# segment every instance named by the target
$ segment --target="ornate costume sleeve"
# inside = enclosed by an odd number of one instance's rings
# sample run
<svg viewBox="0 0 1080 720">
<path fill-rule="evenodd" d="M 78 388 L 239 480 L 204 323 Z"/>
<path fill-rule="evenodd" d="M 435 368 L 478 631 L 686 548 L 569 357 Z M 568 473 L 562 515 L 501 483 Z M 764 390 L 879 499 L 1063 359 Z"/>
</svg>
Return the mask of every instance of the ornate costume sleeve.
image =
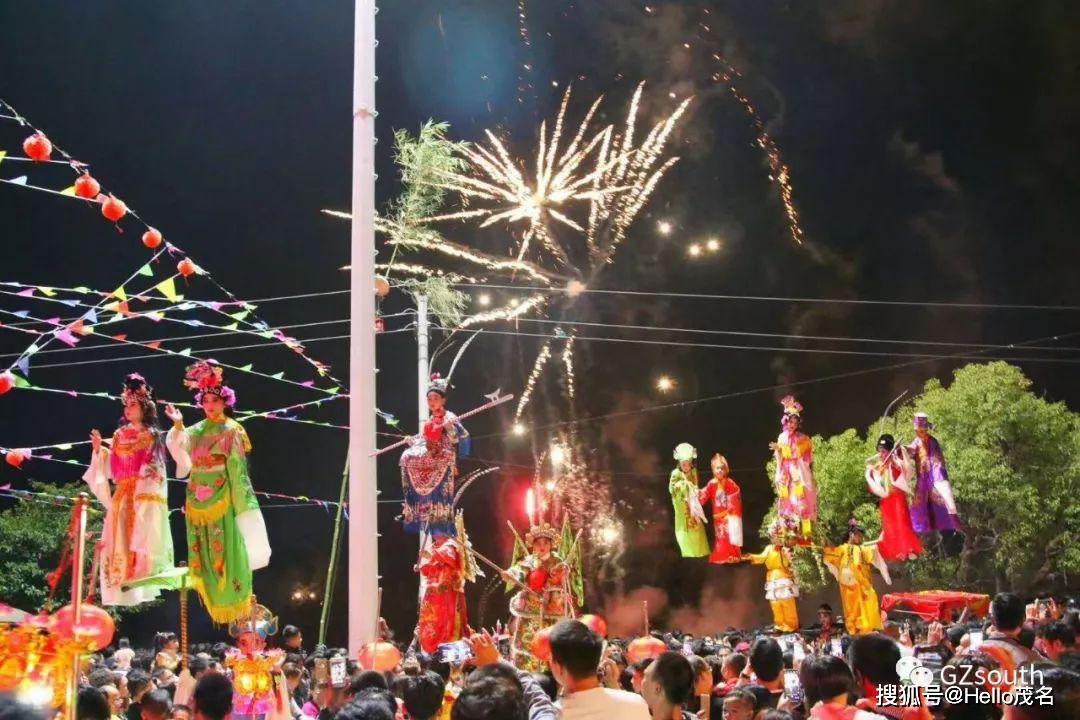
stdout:
<svg viewBox="0 0 1080 720">
<path fill-rule="evenodd" d="M 876 470 L 876 466 L 871 464 L 866 467 L 865 478 L 870 491 L 877 497 L 882 498 L 887 496 L 888 492 L 881 481 Z"/>
<path fill-rule="evenodd" d="M 956 505 L 948 475 L 943 454 L 940 447 L 936 447 L 934 452 L 930 454 L 930 471 L 934 489 L 939 493 L 948 512 L 952 515 L 957 515 Z"/>
<path fill-rule="evenodd" d="M 96 498 L 100 501 L 107 511 L 111 508 L 111 494 L 109 484 L 110 471 L 109 464 L 109 451 L 105 448 L 101 448 L 98 452 L 93 454 L 88 468 L 82 478 L 87 484 Z"/>
<path fill-rule="evenodd" d="M 734 490 L 728 493 L 728 506 L 727 529 L 730 544 L 741 547 L 743 543 L 743 531 L 741 497 L 741 491 L 736 487 Z"/>
<path fill-rule="evenodd" d="M 176 478 L 186 478 L 190 473 L 192 465 L 190 454 L 190 437 L 186 429 L 173 426 L 168 432 L 166 438 L 166 445 L 176 464 Z"/>
<path fill-rule="evenodd" d="M 825 547 L 822 551 L 822 560 L 831 573 L 838 582 L 840 581 L 840 566 L 841 562 L 842 548 L 836 547 Z"/>
<path fill-rule="evenodd" d="M 717 479 L 713 477 L 704 488 L 698 491 L 698 499 L 701 506 L 706 507 L 713 501 L 716 494 L 719 483 Z"/>
<path fill-rule="evenodd" d="M 868 547 L 871 562 L 880 572 L 887 585 L 891 585 L 891 578 L 887 564 L 876 546 Z"/>
<path fill-rule="evenodd" d="M 229 445 L 229 453 L 227 461 L 227 472 L 229 480 L 232 506 L 236 514 L 236 524 L 246 544 L 251 571 L 268 566 L 271 552 L 264 520 L 248 474 L 246 454 L 251 448 L 245 430 L 237 423 Z"/>
</svg>

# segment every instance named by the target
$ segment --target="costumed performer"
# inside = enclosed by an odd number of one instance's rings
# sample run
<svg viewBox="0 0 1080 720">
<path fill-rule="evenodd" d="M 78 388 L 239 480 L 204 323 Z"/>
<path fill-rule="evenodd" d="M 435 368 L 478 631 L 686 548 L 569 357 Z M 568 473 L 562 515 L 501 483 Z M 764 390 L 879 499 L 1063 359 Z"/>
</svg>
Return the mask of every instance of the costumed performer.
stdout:
<svg viewBox="0 0 1080 720">
<path fill-rule="evenodd" d="M 877 545 L 879 552 L 886 561 L 896 561 L 913 559 L 923 552 L 923 547 L 913 528 L 908 501 L 914 469 L 906 450 L 901 444 L 898 448 L 892 435 L 882 434 L 877 444 L 878 455 L 868 463 L 865 474 L 866 481 L 871 492 L 880 498 L 880 510 L 882 526 L 882 536 Z"/>
<path fill-rule="evenodd" d="M 780 400 L 784 410 L 781 422 L 782 430 L 775 443 L 770 444 L 776 460 L 775 489 L 778 499 L 777 511 L 780 516 L 793 519 L 797 524 L 799 542 L 808 545 L 813 521 L 817 519 L 817 501 L 816 484 L 813 473 L 813 448 L 811 439 L 801 431 L 801 414 L 804 408 L 790 394 Z"/>
<path fill-rule="evenodd" d="M 155 587 L 141 587 L 124 590 L 124 585 L 173 568 L 173 546 L 168 517 L 164 437 L 157 425 L 157 412 L 152 388 L 140 374 L 132 373 L 125 377 L 121 394 L 123 418 L 114 434 L 109 448 L 102 447 L 101 433 L 96 429 L 91 431 L 92 457 L 83 479 L 107 511 L 99 549 L 99 569 L 102 606 L 134 606 L 157 597 L 161 591 Z M 110 479 L 116 487 L 110 492 Z"/>
<path fill-rule="evenodd" d="M 456 537 L 438 530 L 432 533 L 431 540 L 423 549 L 416 567 L 421 577 L 422 588 L 418 624 L 419 643 L 425 653 L 434 654 L 440 644 L 457 641 L 467 634 L 468 624 L 464 589 L 466 582 L 474 582 L 477 576 L 483 576 L 471 553 L 461 510 L 456 515 Z"/>
<path fill-rule="evenodd" d="M 430 415 L 419 438 L 411 439 L 409 448 L 403 452 L 399 462 L 404 498 L 402 521 L 407 532 L 414 533 L 422 531 L 452 535 L 455 531 L 454 509 L 455 479 L 458 473 L 456 461 L 458 453 L 468 455 L 469 435 L 454 414 L 445 408 L 450 384 L 434 373 L 426 395 Z"/>
<path fill-rule="evenodd" d="M 876 566 L 887 584 L 892 584 L 888 568 L 875 545 L 863 545 L 865 532 L 853 518 L 849 523 L 848 542 L 835 547 L 823 548 L 823 561 L 839 583 L 845 624 L 849 634 L 858 635 L 865 634 L 882 628 L 881 612 L 878 596 L 873 587 L 871 568 Z"/>
<path fill-rule="evenodd" d="M 929 533 L 935 531 L 958 531 L 959 525 L 955 501 L 948 475 L 943 451 L 939 443 L 929 432 L 934 427 L 925 412 L 916 412 L 913 422 L 917 437 L 906 447 L 914 459 L 916 470 L 916 483 L 910 513 L 913 527 L 916 533 Z"/>
<path fill-rule="evenodd" d="M 231 672 L 234 686 L 232 720 L 291 720 L 290 702 L 286 682 L 280 669 L 285 659 L 284 651 L 280 649 L 266 650 L 267 639 L 278 632 L 278 620 L 268 608 L 256 602 L 252 595 L 249 609 L 243 617 L 229 624 L 229 634 L 236 640 L 236 648 L 227 651 L 224 664 Z"/>
<path fill-rule="evenodd" d="M 744 558 L 754 564 L 763 564 L 766 570 L 765 595 L 770 604 L 776 629 L 781 632 L 797 632 L 799 625 L 796 599 L 799 595 L 799 585 L 794 571 L 791 545 L 798 532 L 797 522 L 789 518 L 777 517 L 769 526 L 770 543 L 761 553 L 744 555 Z"/>
<path fill-rule="evenodd" d="M 510 601 L 510 644 L 513 663 L 520 669 L 541 673 L 547 666 L 532 654 L 531 650 L 534 637 L 537 632 L 563 619 L 576 617 L 576 609 L 583 601 L 583 591 L 580 550 L 577 538 L 572 535 L 568 519 L 565 519 L 561 536 L 552 525 L 543 521 L 531 527 L 523 541 L 514 530 L 515 546 L 511 567 L 502 574 L 507 583 L 507 590 L 519 589 Z"/>
<path fill-rule="evenodd" d="M 713 456 L 711 463 L 713 477 L 698 496 L 700 504 L 706 508 L 711 502 L 714 525 L 714 546 L 709 558 L 710 563 L 719 564 L 739 562 L 742 558 L 743 531 L 741 497 L 740 488 L 729 475 L 729 465 L 725 457 L 718 453 Z"/>
<path fill-rule="evenodd" d="M 252 591 L 252 571 L 269 565 L 270 549 L 263 517 L 248 474 L 247 456 L 252 447 L 244 428 L 227 414 L 236 404 L 236 394 L 224 381 L 222 368 L 213 359 L 188 366 L 184 385 L 195 392 L 195 401 L 204 411 L 206 418 L 185 429 L 181 413 L 170 404 L 165 413 L 173 423 L 165 442 L 177 465 L 177 478 L 190 475 L 186 495 L 185 515 L 189 555 L 189 576 L 215 624 L 227 624 L 250 614 Z"/>
<path fill-rule="evenodd" d="M 680 443 L 674 450 L 674 458 L 678 464 L 672 471 L 669 480 L 669 490 L 673 506 L 676 537 L 682 556 L 688 558 L 697 558 L 709 555 L 709 546 L 704 526 L 706 517 L 698 496 L 700 488 L 695 462 L 697 455 L 696 449 L 690 443 Z"/>
</svg>

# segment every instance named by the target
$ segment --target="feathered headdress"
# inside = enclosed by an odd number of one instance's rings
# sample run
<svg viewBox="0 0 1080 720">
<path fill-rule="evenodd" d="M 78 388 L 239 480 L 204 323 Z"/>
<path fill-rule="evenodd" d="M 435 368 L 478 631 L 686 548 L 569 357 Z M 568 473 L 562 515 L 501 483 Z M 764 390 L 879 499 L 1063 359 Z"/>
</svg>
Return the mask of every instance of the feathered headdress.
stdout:
<svg viewBox="0 0 1080 720">
<path fill-rule="evenodd" d="M 207 394 L 220 396 L 225 402 L 226 406 L 233 407 L 236 402 L 235 392 L 225 384 L 223 376 L 223 369 L 213 358 L 187 366 L 184 382 L 185 387 L 195 392 L 196 403 L 200 403 L 203 396 Z"/>
<path fill-rule="evenodd" d="M 127 405 L 133 402 L 144 403 L 153 403 L 152 399 L 153 389 L 141 375 L 137 373 L 131 373 L 125 377 L 121 394 L 121 398 L 122 404 Z"/>
<path fill-rule="evenodd" d="M 429 393 L 434 392 L 446 398 L 446 396 L 450 387 L 448 380 L 442 378 L 439 373 L 433 373 L 431 377 L 427 391 Z"/>
</svg>

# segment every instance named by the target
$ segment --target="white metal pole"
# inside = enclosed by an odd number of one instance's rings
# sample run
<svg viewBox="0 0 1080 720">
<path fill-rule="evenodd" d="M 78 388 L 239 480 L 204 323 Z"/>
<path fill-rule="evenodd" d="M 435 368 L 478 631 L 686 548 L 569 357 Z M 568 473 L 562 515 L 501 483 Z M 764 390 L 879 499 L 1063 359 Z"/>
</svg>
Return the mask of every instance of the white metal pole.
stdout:
<svg viewBox="0 0 1080 720">
<path fill-rule="evenodd" d="M 416 295 L 417 311 L 418 385 L 418 427 L 422 428 L 424 423 L 429 417 L 427 402 L 427 390 L 430 378 L 429 369 L 429 337 L 428 298 L 422 294 Z"/>
<path fill-rule="evenodd" d="M 378 556 L 376 459 L 371 455 L 375 450 L 376 399 L 374 269 L 375 97 L 375 0 L 355 0 L 352 181 L 350 375 L 349 513 L 348 644 L 350 654 L 355 658 L 363 645 L 373 641 L 378 612 Z"/>
</svg>

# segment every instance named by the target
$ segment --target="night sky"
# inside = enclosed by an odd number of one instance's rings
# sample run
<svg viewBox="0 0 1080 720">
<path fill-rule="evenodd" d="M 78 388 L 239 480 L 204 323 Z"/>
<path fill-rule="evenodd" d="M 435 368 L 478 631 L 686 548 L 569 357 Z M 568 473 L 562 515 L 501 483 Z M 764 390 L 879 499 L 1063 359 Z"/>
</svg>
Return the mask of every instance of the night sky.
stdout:
<svg viewBox="0 0 1080 720">
<path fill-rule="evenodd" d="M 574 81 L 573 120 L 604 92 L 605 122 L 620 122 L 634 85 L 647 80 L 641 122 L 654 121 L 689 93 L 696 98 L 671 147 L 683 159 L 667 176 L 597 288 L 754 296 L 1080 306 L 1076 289 L 1080 19 L 1069 3 L 888 1 L 652 3 L 600 0 L 527 2 L 528 49 L 520 41 L 516 2 L 509 0 L 389 0 L 378 14 L 378 202 L 396 195 L 391 133 L 432 118 L 450 123 L 453 138 L 478 141 L 487 127 L 508 133 L 515 153 L 531 156 L 540 120 L 553 116 L 566 83 Z M 232 2 L 0 3 L 6 46 L 0 57 L 0 97 L 15 106 L 239 298 L 262 298 L 347 289 L 348 224 L 319 214 L 320 207 L 347 209 L 350 193 L 352 9 L 350 2 Z M 581 417 L 760 388 L 743 396 L 582 425 L 612 476 L 611 491 L 628 526 L 624 590 L 648 587 L 653 603 L 670 602 L 668 621 L 688 628 L 702 620 L 677 606 L 701 606 L 713 627 L 767 621 L 759 569 L 677 564 L 666 483 L 673 445 L 692 441 L 704 457 L 723 450 L 744 490 L 748 549 L 757 549 L 756 526 L 773 498 L 763 469 L 778 428 L 780 384 L 902 363 L 926 347 L 593 329 L 583 335 L 777 347 L 758 351 L 581 342 L 577 377 Z M 764 333 L 1005 344 L 1080 330 L 1074 311 L 589 296 L 580 302 L 592 321 Z M 1 281 L 111 289 L 149 256 L 134 224 L 121 235 L 95 211 L 71 201 L 4 185 L 0 190 Z M 307 507 L 265 510 L 275 557 L 254 579 L 259 599 L 314 637 L 319 606 L 290 604 L 289 595 L 300 585 L 322 593 L 333 515 Z M 344 430 L 251 420 L 256 489 L 335 499 L 347 446 Z M 902 389 L 915 393 L 929 377 L 947 379 L 959 361 L 941 360 L 798 387 L 809 433 L 866 427 Z M 106 401 L 22 392 L 3 397 L 0 446 L 21 447 L 83 439 L 92 426 L 111 431 L 119 409 Z M 508 471 L 470 491 L 463 503 L 474 542 L 486 555 L 509 559 L 505 519 L 524 522 L 518 500 L 533 460 L 526 443 L 488 437 L 475 443 L 475 457 L 504 462 Z M 113 348 L 35 357 L 30 380 L 45 386 L 116 392 L 124 372 L 141 371 L 166 399 L 183 399 L 181 360 L 166 357 L 53 368 L 37 365 L 136 353 Z M 539 341 L 530 337 L 489 336 L 474 342 L 455 381 L 454 409 L 464 410 L 496 387 L 518 393 Z M 394 522 L 398 504 L 380 504 L 384 614 L 402 636 L 416 618 L 412 540 Z M 720 51 L 742 72 L 737 87 L 753 101 L 788 165 L 807 242 L 795 245 L 751 122 L 725 86 L 711 80 Z M 379 404 L 412 428 L 415 422 L 415 350 L 409 332 L 379 338 Z M 258 313 L 274 326 L 346 319 L 347 294 L 261 304 Z M 313 399 L 309 390 L 233 374 L 241 407 L 265 409 Z M 1046 397 L 1076 406 L 1080 391 L 1071 363 L 1026 362 L 1021 365 Z M 310 369 L 286 349 L 223 351 L 219 359 L 307 380 Z M 33 461 L 20 472 L 3 465 L 0 483 L 77 482 L 82 469 Z M 135 638 L 176 622 L 173 598 L 124 625 Z M 311 342 L 309 352 L 347 377 L 346 341 Z M 445 226 L 454 240 L 506 244 L 508 230 Z M 395 457 L 379 465 L 383 501 L 401 497 Z M 71 176 L 60 167 L 32 169 L 34 183 L 62 189 Z M 26 130 L 0 120 L 0 149 L 16 155 Z M 723 239 L 721 253 L 691 260 L 685 248 L 712 235 Z M 510 415 L 493 413 L 469 425 L 475 435 L 506 430 Z M 129 322 L 131 337 L 146 341 L 186 330 Z M 0 307 L 50 318 L 56 310 L 4 295 Z M 177 342 L 169 347 L 216 348 L 250 341 L 244 336 Z M 299 339 L 344 335 L 345 324 L 291 330 Z M 345 581 L 341 580 L 330 635 L 343 640 Z M 211 284 L 195 279 L 183 290 L 192 298 L 222 300 Z M 800 353 L 796 347 L 894 353 L 896 357 Z M 347 422 L 343 403 L 308 416 L 335 423 Z M 2 353 L 19 353 L 26 336 L 0 332 Z M 661 372 L 678 380 L 676 392 L 660 396 L 652 386 Z M 505 612 L 498 591 L 486 602 L 486 623 Z M 620 597 L 593 598 L 594 609 L 619 614 Z M 409 307 L 400 291 L 383 304 L 389 314 Z M 0 179 L 32 172 L 4 161 Z M 194 635 L 207 637 L 208 620 L 194 612 Z M 470 611 L 479 614 L 480 587 L 470 589 Z M 660 219 L 675 225 L 667 237 L 656 232 Z"/>
</svg>

